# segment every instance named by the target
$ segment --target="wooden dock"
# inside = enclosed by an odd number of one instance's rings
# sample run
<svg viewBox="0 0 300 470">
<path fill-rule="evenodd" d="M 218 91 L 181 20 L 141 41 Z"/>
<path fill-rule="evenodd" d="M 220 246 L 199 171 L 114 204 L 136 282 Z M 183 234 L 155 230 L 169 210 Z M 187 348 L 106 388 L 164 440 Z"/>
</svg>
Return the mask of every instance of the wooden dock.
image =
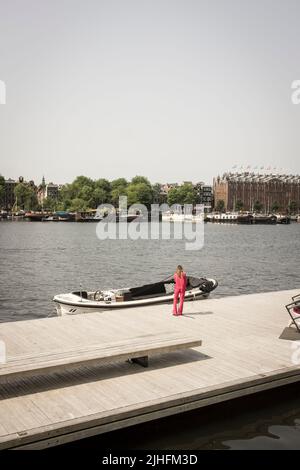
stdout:
<svg viewBox="0 0 300 470">
<path fill-rule="evenodd" d="M 148 368 L 118 360 L 102 364 L 79 365 L 75 368 L 31 376 L 17 377 L 0 385 L 0 449 L 11 448 L 42 448 L 53 446 L 201 407 L 294 382 L 300 381 L 300 364 L 295 360 L 300 354 L 295 354 L 300 336 L 294 329 L 288 328 L 289 318 L 284 307 L 298 291 L 286 291 L 203 300 L 186 303 L 184 317 L 171 316 L 171 305 L 166 305 L 70 316 L 40 319 L 0 324 L 0 340 L 6 344 L 7 358 L 17 360 L 24 357 L 36 357 L 54 352 L 60 354 L 75 348 L 82 352 L 96 345 L 108 344 L 112 341 L 127 344 L 154 335 L 169 334 L 198 337 L 203 342 L 201 347 L 158 354 L 152 357 Z"/>
</svg>

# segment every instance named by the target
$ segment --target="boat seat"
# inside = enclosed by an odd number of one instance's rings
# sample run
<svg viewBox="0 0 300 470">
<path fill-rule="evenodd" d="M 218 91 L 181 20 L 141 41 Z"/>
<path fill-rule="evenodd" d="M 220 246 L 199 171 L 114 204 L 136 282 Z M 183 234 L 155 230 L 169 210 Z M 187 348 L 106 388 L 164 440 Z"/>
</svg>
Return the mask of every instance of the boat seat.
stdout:
<svg viewBox="0 0 300 470">
<path fill-rule="evenodd" d="M 134 288 L 130 288 L 130 292 L 131 292 L 133 298 L 143 298 L 146 296 L 148 296 L 156 294 L 164 294 L 166 293 L 166 289 L 164 283 L 165 282 L 157 282 L 159 283 L 150 284 L 139 287 Z"/>
<path fill-rule="evenodd" d="M 88 299 L 88 295 L 87 291 L 75 291 L 77 292 L 73 292 L 73 294 L 83 298 L 84 299 Z"/>
</svg>

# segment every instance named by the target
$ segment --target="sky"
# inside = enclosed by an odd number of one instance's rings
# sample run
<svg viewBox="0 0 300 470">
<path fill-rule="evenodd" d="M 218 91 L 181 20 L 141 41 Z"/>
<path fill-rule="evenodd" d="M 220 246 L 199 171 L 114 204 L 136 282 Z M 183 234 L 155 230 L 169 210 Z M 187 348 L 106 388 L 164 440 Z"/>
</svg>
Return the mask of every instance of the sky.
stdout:
<svg viewBox="0 0 300 470">
<path fill-rule="evenodd" d="M 6 104 L 0 104 L 0 173 L 6 177 L 16 178 L 21 175 L 38 183 L 44 174 L 47 182 L 65 183 L 82 174 L 94 178 L 131 178 L 136 175 L 146 175 L 151 182 L 200 181 L 211 183 L 213 177 L 234 168 L 263 167 L 289 173 L 300 173 L 300 106 L 291 102 L 291 82 L 300 79 L 300 0 L 19 0 L 0 0 L 0 79 L 6 84 Z"/>
</svg>

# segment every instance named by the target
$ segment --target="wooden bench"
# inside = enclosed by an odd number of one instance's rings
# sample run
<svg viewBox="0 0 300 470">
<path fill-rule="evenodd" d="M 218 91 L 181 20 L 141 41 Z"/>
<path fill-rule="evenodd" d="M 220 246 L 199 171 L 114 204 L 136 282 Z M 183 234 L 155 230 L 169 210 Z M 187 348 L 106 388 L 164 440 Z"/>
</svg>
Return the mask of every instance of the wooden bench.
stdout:
<svg viewBox="0 0 300 470">
<path fill-rule="evenodd" d="M 169 333 L 160 335 L 145 335 L 132 339 L 120 342 L 112 342 L 108 344 L 97 345 L 69 350 L 51 351 L 33 355 L 21 355 L 13 357 L 8 357 L 7 362 L 0 365 L 0 384 L 5 383 L 10 379 L 17 379 L 42 374 L 46 374 L 56 372 L 64 372 L 76 367 L 85 366 L 94 366 L 120 360 L 126 360 L 147 367 L 149 356 L 153 354 L 173 352 L 173 351 L 201 346 L 202 341 L 190 336 Z"/>
</svg>

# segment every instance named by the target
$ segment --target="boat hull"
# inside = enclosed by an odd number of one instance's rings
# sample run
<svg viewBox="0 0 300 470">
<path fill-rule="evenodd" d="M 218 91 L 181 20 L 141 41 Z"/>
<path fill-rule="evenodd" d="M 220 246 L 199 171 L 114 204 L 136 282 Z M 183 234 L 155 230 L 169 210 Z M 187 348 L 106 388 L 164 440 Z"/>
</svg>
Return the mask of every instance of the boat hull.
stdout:
<svg viewBox="0 0 300 470">
<path fill-rule="evenodd" d="M 136 300 L 118 302 L 100 301 L 92 301 L 73 294 L 64 294 L 55 296 L 53 300 L 55 303 L 57 314 L 58 316 L 67 315 L 71 315 L 95 312 L 103 312 L 109 310 L 132 308 L 169 303 L 172 303 L 174 294 L 172 293 L 159 297 L 153 297 Z M 207 292 L 196 289 L 187 290 L 185 294 L 185 301 L 205 299 L 209 296 L 210 292 Z M 207 280 L 214 282 L 211 291 L 217 287 L 218 283 L 212 279 Z"/>
</svg>

